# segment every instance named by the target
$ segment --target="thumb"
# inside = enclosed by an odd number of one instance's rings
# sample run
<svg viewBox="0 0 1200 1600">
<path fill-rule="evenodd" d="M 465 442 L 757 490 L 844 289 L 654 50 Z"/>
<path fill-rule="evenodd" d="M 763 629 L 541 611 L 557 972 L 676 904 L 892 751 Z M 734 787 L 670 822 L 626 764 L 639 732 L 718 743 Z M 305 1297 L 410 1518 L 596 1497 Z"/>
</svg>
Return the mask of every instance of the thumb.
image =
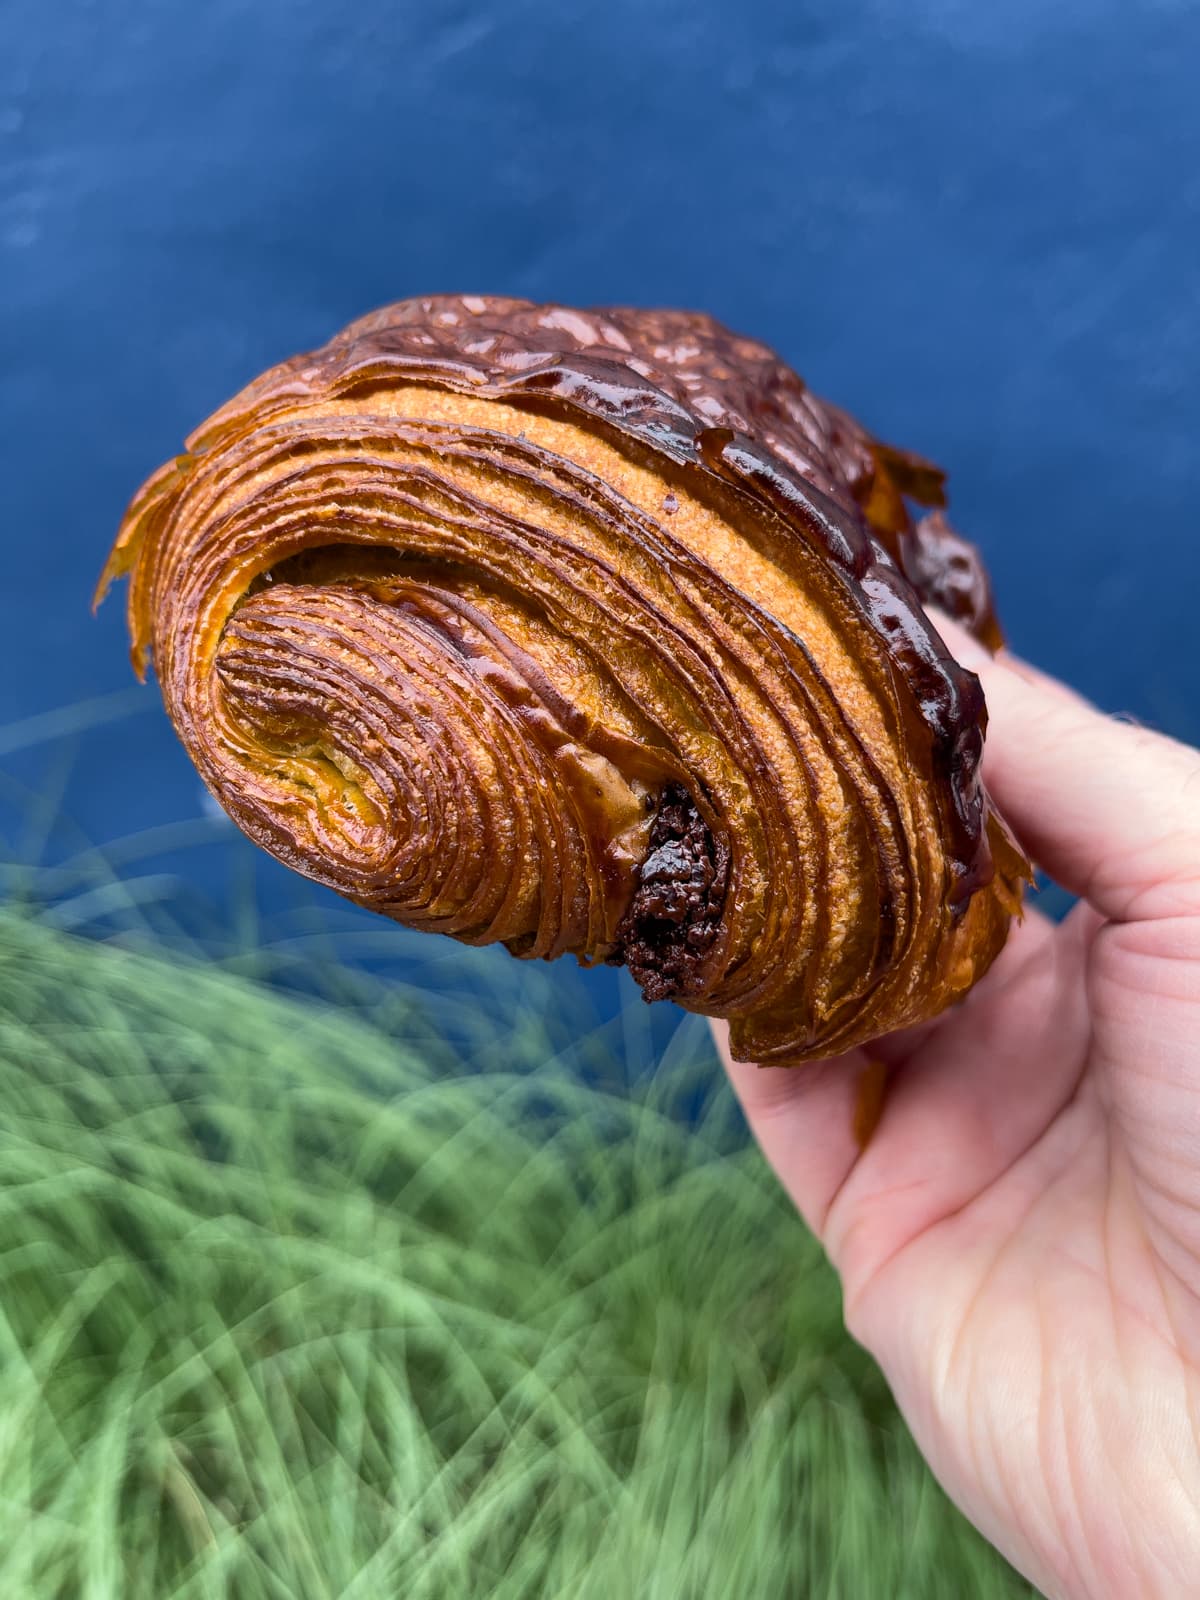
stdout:
<svg viewBox="0 0 1200 1600">
<path fill-rule="evenodd" d="M 1085 899 L 1110 921 L 1138 921 L 1200 913 L 1200 753 L 1159 733 L 1106 716 L 1069 689 L 1003 651 L 993 658 L 952 622 L 939 617 L 938 626 L 953 654 L 981 677 L 989 712 L 983 769 L 990 793 L 1034 860 L 1067 889 Z"/>
</svg>

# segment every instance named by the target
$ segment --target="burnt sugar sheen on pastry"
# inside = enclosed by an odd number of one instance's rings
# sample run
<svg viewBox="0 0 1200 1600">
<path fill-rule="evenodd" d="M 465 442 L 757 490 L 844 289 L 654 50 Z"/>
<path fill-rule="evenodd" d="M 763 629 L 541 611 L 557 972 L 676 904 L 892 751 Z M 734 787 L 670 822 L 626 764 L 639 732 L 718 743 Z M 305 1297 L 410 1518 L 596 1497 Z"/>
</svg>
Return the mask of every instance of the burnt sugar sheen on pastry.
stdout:
<svg viewBox="0 0 1200 1600">
<path fill-rule="evenodd" d="M 404 301 L 355 322 L 320 350 L 274 367 L 211 417 L 130 504 L 103 580 L 127 574 L 135 664 L 153 661 L 168 712 L 206 784 L 247 834 L 297 870 L 402 923 L 531 957 L 624 962 L 647 995 L 728 1019 L 738 1057 L 787 1064 L 830 1053 L 937 1013 L 980 977 L 1002 946 L 1029 869 L 990 802 L 979 772 L 986 717 L 979 681 L 953 659 L 923 608 L 936 603 L 994 648 L 1001 640 L 979 554 L 946 522 L 941 471 L 880 441 L 810 391 L 769 349 L 693 312 L 571 308 L 465 295 Z"/>
</svg>

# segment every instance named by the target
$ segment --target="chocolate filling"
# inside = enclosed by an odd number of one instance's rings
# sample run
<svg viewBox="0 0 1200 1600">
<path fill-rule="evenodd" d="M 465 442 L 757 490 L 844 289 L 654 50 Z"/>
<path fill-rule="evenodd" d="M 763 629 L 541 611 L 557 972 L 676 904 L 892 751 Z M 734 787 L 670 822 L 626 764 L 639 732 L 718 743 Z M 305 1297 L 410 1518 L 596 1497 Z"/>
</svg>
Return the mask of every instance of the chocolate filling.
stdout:
<svg viewBox="0 0 1200 1600">
<path fill-rule="evenodd" d="M 636 872 L 637 888 L 617 930 L 617 946 L 609 961 L 626 965 L 648 1002 L 696 992 L 701 968 L 718 935 L 728 878 L 728 848 L 716 838 L 699 813 L 692 796 L 682 785 L 670 785 L 663 791 L 650 829 L 648 853 Z"/>
</svg>

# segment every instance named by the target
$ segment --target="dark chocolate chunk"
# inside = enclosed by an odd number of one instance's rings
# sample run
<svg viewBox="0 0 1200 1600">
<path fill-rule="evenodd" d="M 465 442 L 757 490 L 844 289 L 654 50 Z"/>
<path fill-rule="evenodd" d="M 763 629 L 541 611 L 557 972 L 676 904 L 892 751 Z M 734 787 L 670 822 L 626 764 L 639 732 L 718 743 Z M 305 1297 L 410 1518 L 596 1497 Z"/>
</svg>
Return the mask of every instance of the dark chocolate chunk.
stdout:
<svg viewBox="0 0 1200 1600">
<path fill-rule="evenodd" d="M 700 971 L 719 931 L 728 878 L 728 852 L 700 815 L 693 798 L 682 786 L 672 785 L 662 793 L 650 831 L 649 852 L 636 874 L 637 888 L 617 931 L 617 945 L 609 962 L 626 965 L 648 1001 L 687 995 L 700 987 Z"/>
</svg>

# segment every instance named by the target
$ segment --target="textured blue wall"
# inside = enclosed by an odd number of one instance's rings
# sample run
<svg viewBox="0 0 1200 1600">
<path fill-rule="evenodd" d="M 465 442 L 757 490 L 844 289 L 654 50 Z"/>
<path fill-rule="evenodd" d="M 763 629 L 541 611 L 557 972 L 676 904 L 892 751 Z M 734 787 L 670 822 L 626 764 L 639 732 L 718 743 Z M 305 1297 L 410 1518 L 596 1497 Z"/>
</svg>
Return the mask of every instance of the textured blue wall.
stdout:
<svg viewBox="0 0 1200 1600">
<path fill-rule="evenodd" d="M 90 620 L 89 591 L 128 494 L 202 416 L 259 370 L 380 302 L 426 290 L 490 290 L 580 302 L 676 303 L 703 308 L 776 345 L 813 384 L 887 436 L 948 466 L 956 521 L 985 546 L 1014 642 L 1101 699 L 1193 738 L 1200 734 L 1197 637 L 1200 374 L 1200 6 L 1142 0 L 594 0 L 500 0 L 488 5 L 356 1 L 7 0 L 0 70 L 0 255 L 5 528 L 0 722 L 127 682 L 119 601 Z M 115 725 L 70 802 L 95 838 L 198 811 L 197 785 L 161 717 Z"/>
</svg>

